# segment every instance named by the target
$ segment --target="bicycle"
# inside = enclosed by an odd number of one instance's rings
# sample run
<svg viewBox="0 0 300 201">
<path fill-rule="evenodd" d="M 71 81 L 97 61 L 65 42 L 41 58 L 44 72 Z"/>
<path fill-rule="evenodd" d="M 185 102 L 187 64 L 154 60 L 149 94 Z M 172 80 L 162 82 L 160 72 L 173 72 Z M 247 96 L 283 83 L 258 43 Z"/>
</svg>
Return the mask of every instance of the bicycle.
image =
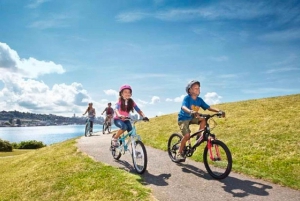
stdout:
<svg viewBox="0 0 300 201">
<path fill-rule="evenodd" d="M 91 127 L 90 118 L 88 117 L 86 118 L 85 131 L 85 137 L 92 136 L 93 132 Z"/>
<path fill-rule="evenodd" d="M 102 133 L 105 134 L 105 132 L 107 129 L 108 133 L 111 133 L 111 114 L 110 116 L 108 115 L 105 122 L 103 124 L 103 128 Z"/>
<path fill-rule="evenodd" d="M 232 156 L 230 151 L 226 144 L 216 138 L 215 134 L 211 133 L 212 127 L 210 129 L 209 120 L 212 120 L 216 127 L 216 122 L 211 118 L 218 115 L 219 119 L 223 114 L 219 113 L 211 114 L 198 114 L 205 119 L 206 125 L 204 129 L 199 130 L 194 133 L 190 135 L 190 139 L 195 137 L 196 141 L 193 146 L 190 140 L 188 140 L 188 145 L 184 147 L 183 154 L 184 158 L 192 156 L 198 146 L 199 146 L 204 142 L 206 142 L 206 146 L 204 147 L 203 156 L 203 161 L 206 169 L 209 174 L 214 178 L 218 180 L 224 179 L 230 174 L 232 167 Z M 180 161 L 176 159 L 176 155 L 179 148 L 181 140 L 183 137 L 182 135 L 177 133 L 173 133 L 170 137 L 168 141 L 168 154 L 172 161 L 178 164 Z M 200 138 L 197 137 L 203 131 L 204 131 Z"/>
<path fill-rule="evenodd" d="M 132 125 L 132 129 L 131 131 L 126 133 L 126 134 L 123 133 L 121 137 L 118 140 L 120 145 L 117 147 L 113 146 L 113 142 L 111 142 L 111 146 L 110 148 L 112 155 L 115 160 L 119 160 L 121 156 L 125 154 L 125 152 L 129 151 L 132 157 L 134 169 L 135 169 L 137 173 L 142 174 L 144 173 L 147 167 L 147 162 L 148 162 L 146 149 L 145 146 L 141 140 L 141 138 L 136 132 L 135 123 L 139 121 L 149 121 L 149 119 L 145 118 L 141 120 L 134 120 L 130 118 L 125 118 L 131 121 Z M 116 135 L 114 134 L 113 134 L 112 138 Z M 129 147 L 131 144 L 131 150 Z M 127 137 L 128 139 L 126 143 L 126 141 Z"/>
</svg>

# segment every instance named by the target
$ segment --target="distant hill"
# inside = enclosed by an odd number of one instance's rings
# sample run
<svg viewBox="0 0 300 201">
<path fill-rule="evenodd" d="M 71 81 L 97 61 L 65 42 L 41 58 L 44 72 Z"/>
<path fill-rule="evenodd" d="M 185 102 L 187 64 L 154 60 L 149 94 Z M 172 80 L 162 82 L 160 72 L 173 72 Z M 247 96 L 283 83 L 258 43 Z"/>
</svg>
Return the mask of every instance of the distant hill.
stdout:
<svg viewBox="0 0 300 201">
<path fill-rule="evenodd" d="M 62 124 L 84 124 L 85 122 L 85 118 L 73 117 L 69 117 L 59 116 L 51 114 L 47 115 L 48 114 L 38 114 L 26 112 L 21 112 L 14 110 L 16 111 L 1 111 L 0 114 L 0 121 L 3 122 L 10 122 L 14 121 L 14 123 L 21 122 L 22 125 L 25 122 L 46 122 L 51 125 Z M 96 119 L 96 123 L 101 123 L 100 122 L 101 118 L 99 122 Z"/>
</svg>

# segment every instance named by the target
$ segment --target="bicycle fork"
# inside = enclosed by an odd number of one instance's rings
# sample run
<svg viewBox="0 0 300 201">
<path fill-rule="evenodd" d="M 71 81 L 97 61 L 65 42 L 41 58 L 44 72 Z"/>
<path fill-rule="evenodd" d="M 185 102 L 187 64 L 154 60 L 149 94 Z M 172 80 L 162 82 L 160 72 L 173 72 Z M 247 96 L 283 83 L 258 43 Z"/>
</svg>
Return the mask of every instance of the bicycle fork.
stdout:
<svg viewBox="0 0 300 201">
<path fill-rule="evenodd" d="M 212 143 L 212 139 L 208 139 L 207 144 L 208 149 L 209 151 L 210 159 L 213 161 L 220 161 L 221 159 L 220 152 L 218 147 L 219 146 L 215 144 L 214 146 Z M 213 151 L 215 151 L 217 157 L 214 157 L 214 155 Z"/>
</svg>

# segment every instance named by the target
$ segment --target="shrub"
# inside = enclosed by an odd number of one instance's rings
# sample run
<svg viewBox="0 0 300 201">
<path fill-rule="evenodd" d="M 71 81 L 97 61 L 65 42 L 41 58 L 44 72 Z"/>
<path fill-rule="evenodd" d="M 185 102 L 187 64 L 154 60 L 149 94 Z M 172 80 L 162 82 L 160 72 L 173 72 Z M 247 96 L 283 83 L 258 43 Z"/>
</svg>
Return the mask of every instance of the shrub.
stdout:
<svg viewBox="0 0 300 201">
<path fill-rule="evenodd" d="M 3 141 L 5 140 L 0 139 L 0 151 L 3 152 L 12 152 L 13 149 L 12 145 L 7 141 Z"/>
<path fill-rule="evenodd" d="M 20 149 L 36 149 L 41 148 L 46 146 L 46 145 L 42 143 L 44 142 L 34 140 L 29 140 L 31 141 L 23 141 L 19 143 L 17 148 Z"/>
</svg>

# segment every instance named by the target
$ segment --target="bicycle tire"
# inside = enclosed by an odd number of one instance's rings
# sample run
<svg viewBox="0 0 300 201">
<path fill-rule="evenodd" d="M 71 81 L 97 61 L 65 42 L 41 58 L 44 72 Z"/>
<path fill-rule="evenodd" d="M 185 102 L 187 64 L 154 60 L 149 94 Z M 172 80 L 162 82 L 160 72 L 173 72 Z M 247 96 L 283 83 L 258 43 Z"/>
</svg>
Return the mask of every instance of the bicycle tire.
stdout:
<svg viewBox="0 0 300 201">
<path fill-rule="evenodd" d="M 132 156 L 133 164 L 135 169 L 138 174 L 143 174 L 147 168 L 147 162 L 148 162 L 146 149 L 142 141 L 138 140 L 136 141 L 135 142 L 135 148 L 132 147 Z M 133 149 L 134 151 L 135 149 L 136 157 L 134 157 Z M 142 163 L 139 163 L 140 162 Z"/>
<path fill-rule="evenodd" d="M 105 124 L 104 122 L 103 127 L 102 133 L 105 134 Z"/>
<path fill-rule="evenodd" d="M 108 133 L 111 133 L 111 126 L 108 126 L 107 131 L 108 129 Z"/>
<path fill-rule="evenodd" d="M 173 133 L 169 138 L 168 143 L 168 154 L 172 161 L 176 163 L 177 163 L 181 162 L 176 159 L 177 152 L 179 149 L 180 143 L 183 136 L 177 133 Z"/>
<path fill-rule="evenodd" d="M 112 155 L 115 160 L 119 160 L 121 156 L 121 153 L 115 150 L 117 149 L 113 146 L 112 141 L 111 142 L 111 147 L 110 148 Z M 113 138 L 115 135 L 115 134 L 111 137 Z"/>
<path fill-rule="evenodd" d="M 214 178 L 218 180 L 224 179 L 225 178 L 230 174 L 232 167 L 232 156 L 230 151 L 226 144 L 219 140 L 212 140 L 212 145 L 211 149 L 214 156 L 214 160 L 210 159 L 210 155 L 208 151 L 209 150 L 207 146 L 205 146 L 203 154 L 203 161 L 206 169 L 209 174 Z M 220 157 L 215 157 L 216 151 L 216 147 L 219 149 Z"/>
<path fill-rule="evenodd" d="M 89 129 L 89 127 L 88 122 L 85 127 L 85 137 L 88 137 Z"/>
</svg>

